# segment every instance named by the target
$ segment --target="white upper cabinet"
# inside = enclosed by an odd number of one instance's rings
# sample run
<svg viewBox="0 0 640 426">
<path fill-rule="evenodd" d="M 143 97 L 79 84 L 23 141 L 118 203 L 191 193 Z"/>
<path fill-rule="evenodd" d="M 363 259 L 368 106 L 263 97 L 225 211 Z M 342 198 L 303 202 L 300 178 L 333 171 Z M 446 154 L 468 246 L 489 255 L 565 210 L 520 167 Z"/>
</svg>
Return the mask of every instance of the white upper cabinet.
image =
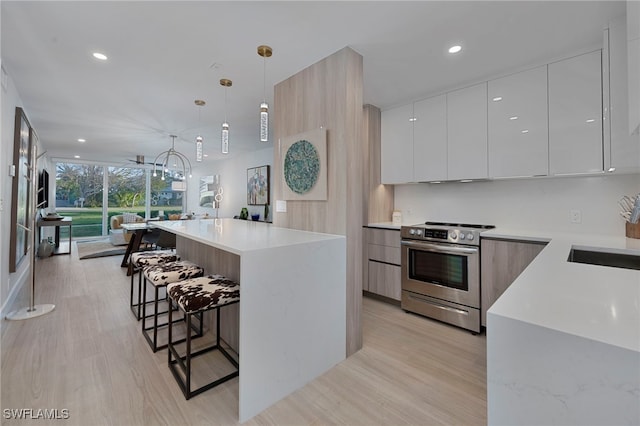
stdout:
<svg viewBox="0 0 640 426">
<path fill-rule="evenodd" d="M 509 177 L 547 175 L 548 171 L 547 69 L 547 65 L 511 75 L 488 82 L 488 117 L 489 177 Z"/>
<path fill-rule="evenodd" d="M 551 175 L 598 172 L 603 170 L 602 109 L 602 88 L 601 79 L 602 55 L 600 50 L 553 63 L 548 65 L 549 105 L 549 171 Z"/>
<path fill-rule="evenodd" d="M 629 125 L 628 129 L 630 134 L 640 132 L 640 1 L 636 0 L 627 0 L 626 16 L 627 20 L 627 47 L 628 69 L 628 82 L 629 96 L 628 101 L 629 115 Z"/>
<path fill-rule="evenodd" d="M 413 120 L 413 104 L 410 104 L 383 111 L 381 117 L 381 180 L 383 184 L 392 184 L 413 182 Z"/>
<path fill-rule="evenodd" d="M 629 124 L 630 115 L 629 110 L 631 92 L 628 85 L 632 79 L 628 77 L 627 21 L 625 15 L 611 21 L 605 40 L 608 44 L 608 63 L 605 61 L 605 69 L 608 69 L 608 84 L 605 84 L 605 91 L 608 95 L 609 103 L 609 112 L 607 116 L 609 120 L 610 135 L 610 143 L 605 145 L 606 152 L 609 156 L 609 162 L 604 166 L 610 166 L 618 172 L 630 172 L 637 171 L 640 166 L 640 137 L 639 133 L 630 134 L 629 129 L 633 126 Z"/>
<path fill-rule="evenodd" d="M 446 95 L 441 95 L 414 103 L 414 135 L 413 168 L 414 172 L 413 181 L 417 182 L 434 181 L 439 181 L 447 179 L 447 122 Z"/>
<path fill-rule="evenodd" d="M 447 140 L 448 180 L 473 179 L 488 178 L 488 169 L 487 158 L 488 154 L 487 135 L 487 82 L 447 93 Z"/>
</svg>

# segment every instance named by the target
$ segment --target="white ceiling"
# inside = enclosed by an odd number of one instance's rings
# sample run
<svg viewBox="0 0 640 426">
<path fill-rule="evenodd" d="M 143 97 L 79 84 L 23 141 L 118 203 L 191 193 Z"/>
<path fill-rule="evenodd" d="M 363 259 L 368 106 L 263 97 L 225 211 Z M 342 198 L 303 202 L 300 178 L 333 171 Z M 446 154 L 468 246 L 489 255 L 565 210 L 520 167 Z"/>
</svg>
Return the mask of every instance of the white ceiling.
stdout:
<svg viewBox="0 0 640 426">
<path fill-rule="evenodd" d="M 233 80 L 233 86 L 228 89 L 227 115 L 231 128 L 231 155 L 270 146 L 258 142 L 258 107 L 263 97 L 263 60 L 256 52 L 257 45 L 270 44 L 275 54 L 266 60 L 267 100 L 272 106 L 274 85 L 321 59 L 348 45 L 364 57 L 364 101 L 385 108 L 560 58 L 602 44 L 602 32 L 610 19 L 625 13 L 625 2 L 603 1 L 445 1 L 354 1 L 319 2 L 177 1 L 53 1 L 1 1 L 1 44 L 2 65 L 17 87 L 31 123 L 51 157 L 70 158 L 77 154 L 83 159 L 124 163 L 142 153 L 148 162 L 171 145 L 169 134 L 177 134 L 176 148 L 195 160 L 195 135 L 203 134 L 208 161 L 220 159 L 220 125 L 224 118 L 224 88 L 218 84 L 221 77 Z M 464 50 L 454 57 L 445 51 L 451 44 L 461 44 Z M 103 51 L 110 59 L 103 63 L 90 56 L 93 51 Z M 208 104 L 200 109 L 200 117 L 194 99 L 204 99 Z"/>
</svg>

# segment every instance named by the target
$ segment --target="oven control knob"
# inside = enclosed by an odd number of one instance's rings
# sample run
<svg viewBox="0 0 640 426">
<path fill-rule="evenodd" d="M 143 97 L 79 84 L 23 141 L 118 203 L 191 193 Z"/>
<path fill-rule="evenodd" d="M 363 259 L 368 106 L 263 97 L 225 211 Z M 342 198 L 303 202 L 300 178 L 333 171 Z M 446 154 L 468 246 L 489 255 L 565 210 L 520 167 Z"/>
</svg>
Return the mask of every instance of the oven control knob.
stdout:
<svg viewBox="0 0 640 426">
<path fill-rule="evenodd" d="M 451 233 L 450 231 L 450 235 L 449 233 L 451 239 L 455 240 L 457 239 L 457 235 L 456 232 L 452 231 Z"/>
<path fill-rule="evenodd" d="M 411 235 L 415 235 L 416 231 L 417 230 L 411 229 L 409 231 L 410 236 Z"/>
<path fill-rule="evenodd" d="M 422 234 L 422 230 L 419 229 L 415 231 L 415 233 L 417 236 L 421 236 Z"/>
<path fill-rule="evenodd" d="M 473 233 L 468 233 L 467 235 L 467 239 L 471 241 L 472 239 L 473 241 L 474 237 Z"/>
<path fill-rule="evenodd" d="M 460 239 L 463 240 L 465 239 L 465 234 L 461 232 L 460 235 Z"/>
</svg>

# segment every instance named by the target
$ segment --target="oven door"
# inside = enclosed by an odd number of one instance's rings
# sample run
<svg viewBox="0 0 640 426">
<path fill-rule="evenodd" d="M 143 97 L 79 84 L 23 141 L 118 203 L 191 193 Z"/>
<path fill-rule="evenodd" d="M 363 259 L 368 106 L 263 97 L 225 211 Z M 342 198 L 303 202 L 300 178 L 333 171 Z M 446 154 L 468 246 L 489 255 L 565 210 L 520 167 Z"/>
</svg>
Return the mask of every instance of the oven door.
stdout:
<svg viewBox="0 0 640 426">
<path fill-rule="evenodd" d="M 401 270 L 402 274 L 402 289 L 408 291 L 479 309 L 480 305 L 479 247 L 402 240 Z"/>
</svg>

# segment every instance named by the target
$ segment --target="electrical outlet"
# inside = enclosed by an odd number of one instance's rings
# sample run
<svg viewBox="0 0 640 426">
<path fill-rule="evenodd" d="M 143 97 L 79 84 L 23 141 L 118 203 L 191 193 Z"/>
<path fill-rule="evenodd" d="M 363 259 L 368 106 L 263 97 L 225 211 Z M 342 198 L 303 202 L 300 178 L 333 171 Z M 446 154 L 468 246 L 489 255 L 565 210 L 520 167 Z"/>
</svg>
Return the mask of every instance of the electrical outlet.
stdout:
<svg viewBox="0 0 640 426">
<path fill-rule="evenodd" d="M 578 210 L 573 209 L 575 210 L 570 210 L 570 222 L 576 224 L 580 224 L 581 222 L 581 212 L 582 211 Z"/>
<path fill-rule="evenodd" d="M 286 200 L 276 200 L 276 212 L 286 213 L 287 211 L 287 209 Z"/>
</svg>

